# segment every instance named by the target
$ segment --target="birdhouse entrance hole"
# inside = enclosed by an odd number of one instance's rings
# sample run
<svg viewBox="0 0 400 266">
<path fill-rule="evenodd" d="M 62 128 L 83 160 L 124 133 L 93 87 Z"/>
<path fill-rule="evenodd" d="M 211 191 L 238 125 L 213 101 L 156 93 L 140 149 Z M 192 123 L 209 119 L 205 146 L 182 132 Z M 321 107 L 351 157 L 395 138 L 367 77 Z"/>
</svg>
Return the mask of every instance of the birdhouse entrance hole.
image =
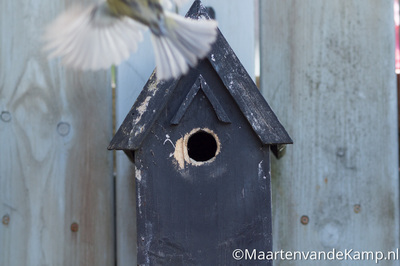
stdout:
<svg viewBox="0 0 400 266">
<path fill-rule="evenodd" d="M 200 130 L 190 136 L 187 143 L 187 148 L 189 157 L 193 160 L 200 162 L 205 162 L 211 159 L 216 156 L 218 146 L 216 141 L 213 135 L 202 130 Z"/>
<path fill-rule="evenodd" d="M 196 128 L 191 131 L 187 133 L 181 138 L 177 140 L 175 146 L 175 150 L 173 154 L 176 162 L 180 169 L 184 168 L 186 163 L 196 166 L 200 166 L 214 161 L 216 157 L 219 153 L 221 148 L 219 139 L 217 135 L 211 130 L 207 128 Z"/>
</svg>

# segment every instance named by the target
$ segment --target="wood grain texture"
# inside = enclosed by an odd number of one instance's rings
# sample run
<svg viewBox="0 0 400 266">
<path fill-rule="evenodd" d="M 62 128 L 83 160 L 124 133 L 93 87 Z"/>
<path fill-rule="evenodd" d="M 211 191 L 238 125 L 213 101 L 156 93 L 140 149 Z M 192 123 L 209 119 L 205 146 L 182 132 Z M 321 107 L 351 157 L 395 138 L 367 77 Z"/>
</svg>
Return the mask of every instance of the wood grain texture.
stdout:
<svg viewBox="0 0 400 266">
<path fill-rule="evenodd" d="M 136 255 L 137 251 L 136 242 L 136 198 L 134 182 L 134 170 L 132 164 L 122 151 L 117 151 L 117 175 L 116 179 L 117 221 L 117 258 L 118 266 L 128 266 L 136 264 Z M 254 78 L 254 18 L 254 6 L 253 1 L 249 2 L 240 0 L 221 0 L 217 1 L 205 0 L 202 3 L 215 9 L 219 27 L 238 57 L 249 73 Z M 129 60 L 123 63 L 118 68 L 116 109 L 117 107 L 117 128 L 119 128 L 136 99 L 149 78 L 155 66 L 153 52 L 149 36 L 149 31 L 144 36 L 144 41 L 139 44 L 139 48 L 137 53 L 133 54 Z M 180 14 L 185 15 L 193 1 L 187 1 L 189 2 L 180 9 Z"/>
<path fill-rule="evenodd" d="M 207 58 L 200 61 L 198 65 L 208 62 L 223 83 L 230 96 L 234 99 L 236 106 L 238 106 L 264 145 L 287 144 L 293 143 L 291 139 L 271 109 L 221 33 L 219 31 L 217 39 L 213 45 Z M 180 86 L 181 79 L 162 81 L 157 80 L 155 71 L 148 81 L 128 114 L 109 145 L 109 149 L 136 150 L 140 147 L 143 141 L 147 136 L 155 121 L 162 112 L 163 107 L 168 103 L 169 99 L 177 97 L 175 89 Z M 221 114 L 222 109 L 218 101 L 212 93 L 207 84 L 200 76 L 198 84 L 193 86 L 192 90 L 187 93 L 187 104 L 183 104 L 184 107 L 177 113 L 178 117 L 184 113 L 200 88 L 200 86 L 215 110 L 220 120 L 225 123 L 230 121 L 222 118 L 227 115 Z M 207 17 L 206 8 L 197 1 L 192 7 L 188 14 L 194 19 L 198 19 L 202 16 Z M 171 122 L 177 124 L 179 120 Z M 194 69 L 199 71 L 197 65 Z M 191 69 L 188 74 L 194 71 Z"/>
<path fill-rule="evenodd" d="M 9 216 L 9 222 L 0 224 L 0 265 L 114 265 L 114 243 L 112 154 L 106 148 L 112 132 L 110 80 L 106 72 L 75 72 L 62 68 L 57 60 L 48 61 L 42 50 L 41 34 L 44 26 L 65 9 L 65 4 L 71 1 L 16 1 L 0 1 L 0 155 L 0 217 Z M 77 231 L 73 232 L 70 227 L 75 222 L 78 226 Z"/>
<path fill-rule="evenodd" d="M 243 265 L 243 261 L 235 261 L 232 257 L 232 251 L 238 248 L 253 248 L 270 250 L 272 248 L 270 206 L 269 146 L 263 144 L 221 79 L 208 60 L 204 60 L 180 80 L 171 97 L 164 99 L 166 103 L 158 105 L 163 109 L 157 117 L 151 128 L 147 127 L 148 134 L 135 152 L 138 228 L 138 265 Z M 199 78 L 210 87 L 229 117 L 232 118 L 232 123 L 225 123 L 219 120 L 216 112 L 204 91 L 200 88 L 178 125 L 171 125 L 170 121 L 176 115 L 190 90 L 195 86 L 200 86 Z M 195 146 L 191 146 L 191 141 L 203 146 L 202 151 L 210 149 L 213 154 L 209 157 L 195 161 L 198 157 L 191 157 L 196 150 Z M 195 139 L 194 133 L 200 131 L 209 136 L 215 141 L 215 151 L 207 141 Z M 254 265 L 272 265 L 272 262 L 259 261 L 250 263 Z M 146 111 L 153 113 L 151 108 Z M 141 105 L 140 101 L 134 105 Z"/>
<path fill-rule="evenodd" d="M 279 161 L 274 161 L 272 174 L 274 250 L 336 250 L 352 249 L 360 251 L 382 251 L 395 250 L 399 245 L 399 203 L 397 118 L 394 64 L 394 43 L 393 0 L 380 1 L 368 0 L 363 2 L 346 0 L 330 1 L 307 0 L 301 1 L 272 1 L 261 1 L 261 84 L 264 95 L 294 140 L 295 145 L 289 145 L 285 157 Z M 336 261 L 334 265 L 370 265 L 371 261 Z M 275 265 L 310 265 L 309 261 L 277 261 Z M 302 225 L 299 218 L 304 215 L 309 216 L 309 224 Z M 398 261 L 384 261 L 381 265 L 397 265 Z M 325 261 L 318 261 L 318 265 L 333 265 Z"/>
</svg>

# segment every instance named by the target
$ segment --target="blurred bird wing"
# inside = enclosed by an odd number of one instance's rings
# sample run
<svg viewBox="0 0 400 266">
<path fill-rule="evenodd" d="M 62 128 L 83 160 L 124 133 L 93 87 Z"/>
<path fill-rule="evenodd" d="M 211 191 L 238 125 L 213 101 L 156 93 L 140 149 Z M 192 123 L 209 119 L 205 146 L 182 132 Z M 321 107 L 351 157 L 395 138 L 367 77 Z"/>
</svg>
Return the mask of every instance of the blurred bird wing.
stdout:
<svg viewBox="0 0 400 266">
<path fill-rule="evenodd" d="M 179 76 L 187 73 L 189 69 L 189 66 L 193 67 L 197 64 L 198 60 L 207 56 L 217 36 L 217 22 L 214 20 L 201 19 L 195 20 L 189 18 L 185 18 L 173 13 L 165 12 L 166 16 L 165 20 L 165 24 L 167 32 L 163 35 L 155 36 L 157 35 L 152 34 L 152 41 L 153 43 L 157 68 L 157 78 L 161 80 L 180 77 Z"/>
<path fill-rule="evenodd" d="M 143 38 L 141 30 L 145 29 L 142 25 L 127 17 L 119 17 L 112 14 L 105 2 L 100 4 L 96 4 L 86 7 L 75 5 L 62 14 L 52 23 L 47 28 L 45 32 L 44 38 L 46 45 L 44 49 L 50 51 L 49 57 L 62 57 L 65 65 L 75 68 L 85 70 L 95 70 L 107 68 L 114 64 L 117 65 L 129 57 L 131 53 L 137 50 L 138 44 Z"/>
<path fill-rule="evenodd" d="M 169 0 L 161 0 L 160 2 L 164 9 L 169 10 L 171 10 L 173 7 L 172 2 Z"/>
</svg>

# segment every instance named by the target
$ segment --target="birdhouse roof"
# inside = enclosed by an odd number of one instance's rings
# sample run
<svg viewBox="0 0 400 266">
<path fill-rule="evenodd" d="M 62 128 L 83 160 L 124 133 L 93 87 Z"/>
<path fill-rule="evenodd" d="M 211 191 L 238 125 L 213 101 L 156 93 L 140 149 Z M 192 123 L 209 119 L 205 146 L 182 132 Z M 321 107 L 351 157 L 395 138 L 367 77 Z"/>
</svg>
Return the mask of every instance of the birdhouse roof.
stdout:
<svg viewBox="0 0 400 266">
<path fill-rule="evenodd" d="M 232 97 L 262 143 L 266 145 L 291 144 L 292 140 L 268 104 L 220 31 L 218 29 L 218 36 L 207 58 L 222 81 L 225 87 Z M 179 84 L 179 80 L 158 81 L 154 71 L 126 118 L 109 145 L 108 149 L 127 150 L 137 150 L 149 132 L 153 124 L 157 119 L 176 88 Z M 202 17 L 209 18 L 206 8 L 202 5 L 200 1 L 195 1 L 186 16 L 196 19 Z"/>
</svg>

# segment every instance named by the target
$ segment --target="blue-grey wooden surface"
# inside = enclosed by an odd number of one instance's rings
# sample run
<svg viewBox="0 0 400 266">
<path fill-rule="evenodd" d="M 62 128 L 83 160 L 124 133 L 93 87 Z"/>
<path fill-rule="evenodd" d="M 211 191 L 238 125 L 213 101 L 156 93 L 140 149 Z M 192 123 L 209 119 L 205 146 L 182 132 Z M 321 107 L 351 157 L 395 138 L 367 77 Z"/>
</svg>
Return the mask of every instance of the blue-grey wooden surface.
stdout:
<svg viewBox="0 0 400 266">
<path fill-rule="evenodd" d="M 24 1 L 0 1 L 0 220 L 0 266 L 79 265 L 114 265 L 114 227 L 112 154 L 106 149 L 112 133 L 112 123 L 110 79 L 105 71 L 84 73 L 67 70 L 60 65 L 58 60 L 49 61 L 46 54 L 42 52 L 41 36 L 44 26 L 62 12 L 70 1 L 58 0 L 46 0 Z M 75 222 L 79 227 L 77 232 L 71 232 L 71 226 Z"/>
<path fill-rule="evenodd" d="M 368 0 L 364 1 L 344 0 L 329 1 L 309 0 L 299 1 L 261 0 L 261 86 L 264 94 L 293 139 L 295 145 L 288 146 L 286 157 L 273 163 L 272 173 L 274 246 L 276 250 L 305 251 L 312 250 L 321 251 L 353 249 L 357 251 L 381 251 L 396 250 L 399 246 L 399 197 L 398 168 L 397 102 L 395 82 L 393 0 Z M 279 261 L 275 265 L 376 265 L 373 261 Z M 398 265 L 398 261 L 382 261 L 379 265 Z M 299 221 L 303 215 L 310 217 L 306 226 Z"/>
</svg>

